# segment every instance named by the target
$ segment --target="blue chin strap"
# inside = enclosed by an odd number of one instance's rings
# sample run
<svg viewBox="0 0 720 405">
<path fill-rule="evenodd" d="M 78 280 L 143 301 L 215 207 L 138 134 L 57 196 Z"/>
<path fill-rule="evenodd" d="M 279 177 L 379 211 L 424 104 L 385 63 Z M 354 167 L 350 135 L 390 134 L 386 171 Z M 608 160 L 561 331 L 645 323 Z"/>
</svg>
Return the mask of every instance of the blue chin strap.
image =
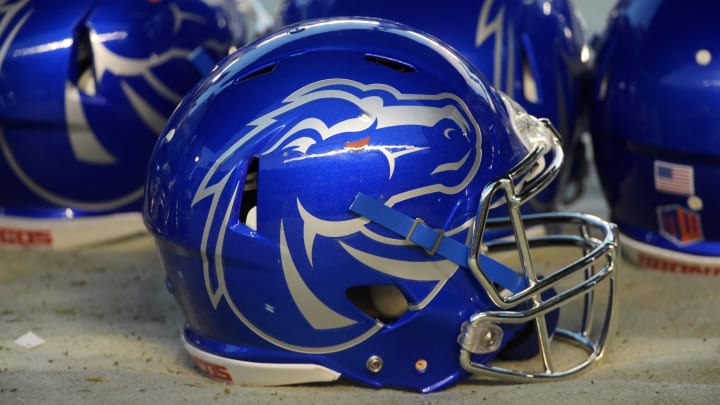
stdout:
<svg viewBox="0 0 720 405">
<path fill-rule="evenodd" d="M 445 236 L 444 232 L 427 226 L 421 219 L 414 219 L 362 193 L 358 194 L 350 207 L 351 211 L 366 218 L 379 225 L 404 237 L 406 241 L 411 242 L 425 249 L 429 256 L 437 255 L 451 261 L 464 268 L 468 269 L 468 260 L 470 253 L 470 248 L 450 237 Z M 479 255 L 479 265 L 489 280 L 499 285 L 515 294 L 529 285 L 526 279 L 515 271 L 485 255 Z"/>
</svg>

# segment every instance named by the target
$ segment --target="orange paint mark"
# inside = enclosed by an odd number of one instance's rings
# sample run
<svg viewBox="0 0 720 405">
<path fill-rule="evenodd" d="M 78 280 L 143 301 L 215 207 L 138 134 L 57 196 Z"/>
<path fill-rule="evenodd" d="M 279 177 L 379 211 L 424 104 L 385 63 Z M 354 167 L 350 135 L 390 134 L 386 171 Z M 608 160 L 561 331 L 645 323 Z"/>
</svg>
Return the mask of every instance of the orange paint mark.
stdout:
<svg viewBox="0 0 720 405">
<path fill-rule="evenodd" d="M 344 145 L 347 149 L 359 150 L 368 145 L 370 140 L 370 139 L 369 135 L 368 137 L 355 141 L 346 142 Z"/>
</svg>

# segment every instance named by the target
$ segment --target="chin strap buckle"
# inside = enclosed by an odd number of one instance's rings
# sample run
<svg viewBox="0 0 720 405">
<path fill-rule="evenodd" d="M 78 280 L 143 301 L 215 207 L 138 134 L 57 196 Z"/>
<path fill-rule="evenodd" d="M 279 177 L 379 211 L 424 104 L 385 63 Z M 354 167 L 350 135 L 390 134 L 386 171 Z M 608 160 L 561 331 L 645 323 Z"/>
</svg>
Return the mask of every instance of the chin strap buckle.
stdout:
<svg viewBox="0 0 720 405">
<path fill-rule="evenodd" d="M 431 248 L 427 249 L 426 247 L 421 245 L 413 239 L 415 232 L 419 225 L 426 226 L 428 225 L 421 218 L 416 218 L 410 228 L 410 229 L 405 237 L 405 241 L 411 243 L 421 246 L 425 251 L 428 255 L 433 256 L 436 254 L 439 247 L 445 236 L 445 232 L 438 228 L 435 229 L 427 227 L 428 230 L 436 232 L 437 236 Z"/>
<path fill-rule="evenodd" d="M 437 255 L 467 269 L 470 250 L 467 246 L 453 238 L 445 235 L 444 231 L 431 228 L 420 218 L 414 219 L 362 193 L 358 193 L 349 210 L 362 216 L 379 225 L 403 237 L 406 241 L 422 247 L 430 255 Z M 485 255 L 481 254 L 478 259 L 482 270 L 488 279 L 513 292 L 519 291 L 528 286 L 524 277 L 508 267 Z"/>
</svg>

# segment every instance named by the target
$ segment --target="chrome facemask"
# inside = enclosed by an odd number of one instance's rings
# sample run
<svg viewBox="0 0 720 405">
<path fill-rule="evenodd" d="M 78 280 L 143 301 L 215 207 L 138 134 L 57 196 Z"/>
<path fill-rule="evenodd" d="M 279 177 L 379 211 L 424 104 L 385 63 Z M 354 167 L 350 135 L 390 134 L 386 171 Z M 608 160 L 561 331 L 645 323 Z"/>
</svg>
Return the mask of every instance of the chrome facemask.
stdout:
<svg viewBox="0 0 720 405">
<path fill-rule="evenodd" d="M 616 301 L 616 268 L 617 232 L 614 225 L 594 216 L 577 213 L 551 213 L 523 215 L 519 209 L 550 183 L 558 173 L 563 159 L 560 137 L 549 121 L 535 118 L 528 114 L 517 104 L 503 96 L 515 132 L 530 152 L 512 171 L 488 184 L 483 190 L 472 227 L 465 245 L 428 226 L 419 218 L 414 219 L 363 194 L 359 194 L 351 207 L 352 211 L 404 237 L 406 241 L 423 247 L 429 255 L 437 254 L 470 270 L 498 309 L 474 314 L 462 325 L 458 338 L 460 363 L 466 371 L 488 378 L 517 381 L 529 381 L 566 377 L 580 372 L 601 358 L 614 325 Z M 526 368 L 525 361 L 507 366 L 493 360 L 492 365 L 473 361 L 473 354 L 491 353 L 499 350 L 503 339 L 503 324 L 509 325 L 529 323 L 535 332 L 540 363 L 534 370 Z M 556 257 L 557 249 L 575 249 L 576 257 L 558 270 L 542 271 L 536 263 L 536 252 L 550 248 Z M 568 327 L 561 321 L 551 334 L 545 315 L 572 304 L 581 306 L 575 313 L 580 317 Z M 561 342 L 580 349 L 579 353 L 569 353 L 573 359 L 557 365 L 552 350 Z M 489 211 L 504 206 L 508 209 L 508 217 L 488 219 Z M 486 241 L 482 238 L 489 231 L 505 231 L 507 237 Z"/>
<path fill-rule="evenodd" d="M 615 225 L 591 215 L 576 213 L 550 213 L 522 215 L 519 208 L 551 182 L 559 170 L 563 157 L 559 136 L 549 121 L 532 117 L 510 99 L 504 99 L 512 114 L 513 127 L 521 138 L 527 140 L 530 152 L 527 157 L 508 174 L 488 184 L 483 192 L 472 231 L 467 266 L 499 310 L 477 313 L 464 325 L 458 338 L 461 364 L 469 372 L 497 379 L 521 381 L 567 377 L 582 371 L 602 357 L 609 337 L 614 327 L 617 288 L 616 269 L 617 231 Z M 502 339 L 497 334 L 502 324 L 521 324 L 533 321 L 542 364 L 535 370 L 523 370 L 473 362 L 470 355 L 484 352 L 483 347 Z M 525 282 L 515 292 L 498 286 L 488 277 L 482 259 L 500 257 L 507 259 L 509 252 L 514 252 L 515 268 Z M 555 257 L 559 249 L 575 248 L 577 257 L 557 270 L 541 273 L 536 265 L 534 252 L 548 248 Z M 544 316 L 576 300 L 580 301 L 579 316 L 571 329 L 561 323 L 551 336 Z M 557 366 L 552 354 L 551 343 L 568 343 L 581 349 L 586 355 L 568 365 Z M 504 202 L 509 214 L 507 218 L 488 219 L 488 212 L 497 205 Z M 511 236 L 490 241 L 482 240 L 486 231 L 511 231 Z M 602 284 L 604 288 L 602 300 L 596 299 L 596 288 Z"/>
</svg>

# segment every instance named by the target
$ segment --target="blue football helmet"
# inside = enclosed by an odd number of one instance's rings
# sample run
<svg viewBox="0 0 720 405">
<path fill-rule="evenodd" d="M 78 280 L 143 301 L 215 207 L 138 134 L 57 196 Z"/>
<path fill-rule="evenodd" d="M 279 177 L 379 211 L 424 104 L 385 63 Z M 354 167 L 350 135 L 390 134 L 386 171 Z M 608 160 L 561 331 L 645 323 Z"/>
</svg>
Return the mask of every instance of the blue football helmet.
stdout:
<svg viewBox="0 0 720 405">
<path fill-rule="evenodd" d="M 692 7 L 686 2 L 667 0 L 620 1 L 612 11 L 606 31 L 599 41 L 592 100 L 591 125 L 597 168 L 612 217 L 623 234 L 624 253 L 642 267 L 670 272 L 720 275 L 720 212 L 712 207 L 720 203 L 720 190 L 717 186 L 720 170 L 720 96 L 717 89 L 720 72 L 720 29 L 717 25 L 720 7 Z"/>
<path fill-rule="evenodd" d="M 558 177 L 523 210 L 530 212 L 559 209 L 575 200 L 581 195 L 588 167 L 585 144 L 581 134 L 586 130 L 585 97 L 589 69 L 590 49 L 587 45 L 584 24 L 579 13 L 568 0 L 452 0 L 439 3 L 433 0 L 392 1 L 378 0 L 285 0 L 281 3 L 278 20 L 281 25 L 313 18 L 344 16 L 368 16 L 398 21 L 435 36 L 459 51 L 487 77 L 495 88 L 504 92 L 521 105 L 532 115 L 549 119 L 562 135 L 565 163 Z"/>
<path fill-rule="evenodd" d="M 219 379 L 253 385 L 275 385 L 347 379 L 373 386 L 391 386 L 428 392 L 452 385 L 471 373 L 521 381 L 567 376 L 582 370 L 602 357 L 612 318 L 615 289 L 615 227 L 595 217 L 578 214 L 542 214 L 523 218 L 519 209 L 551 182 L 564 158 L 558 135 L 548 121 L 538 120 L 491 87 L 471 63 L 435 39 L 400 23 L 367 18 L 299 22 L 250 44 L 223 61 L 189 93 L 171 117 L 152 154 L 145 197 L 144 220 L 157 242 L 168 286 L 186 316 L 183 344 L 202 371 Z M 559 245 L 580 247 L 566 265 L 546 272 L 532 262 L 536 248 Z M 581 346 L 583 351 L 573 364 L 554 363 L 548 347 Z M 545 366 L 519 370 L 490 363 L 498 359 L 526 359 L 540 353 Z M 582 229 L 582 234 L 527 234 L 524 229 L 546 224 Z M 508 227 L 515 236 L 483 242 L 483 232 Z M 510 219 L 486 221 L 488 211 L 504 207 Z M 572 305 L 584 306 L 583 317 L 573 318 Z"/>
<path fill-rule="evenodd" d="M 139 215 L 149 155 L 168 117 L 187 91 L 225 55 L 236 40 L 242 40 L 241 31 L 234 34 L 228 28 L 241 23 L 230 19 L 221 3 L 210 5 L 197 0 L 149 1 L 130 2 L 119 0 L 57 2 L 38 0 L 5 1 L 0 7 L 0 182 L 0 245 L 69 247 L 145 230 Z"/>
</svg>

